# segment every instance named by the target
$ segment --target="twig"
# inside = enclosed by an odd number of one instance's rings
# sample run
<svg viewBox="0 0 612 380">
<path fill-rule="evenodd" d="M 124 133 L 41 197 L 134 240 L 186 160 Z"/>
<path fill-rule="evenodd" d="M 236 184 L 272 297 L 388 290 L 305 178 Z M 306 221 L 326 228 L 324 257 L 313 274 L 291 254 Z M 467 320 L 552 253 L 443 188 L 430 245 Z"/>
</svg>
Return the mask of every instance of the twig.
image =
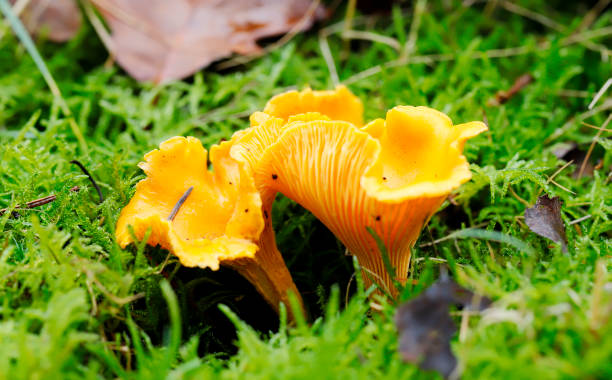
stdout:
<svg viewBox="0 0 612 380">
<path fill-rule="evenodd" d="M 366 40 L 381 43 L 387 45 L 391 47 L 397 51 L 401 51 L 401 45 L 396 39 L 375 33 L 365 31 L 349 30 L 343 33 L 343 37 L 351 39 L 355 39 Z"/>
<path fill-rule="evenodd" d="M 341 59 L 348 57 L 350 46 L 350 38 L 349 33 L 352 29 L 353 22 L 355 15 L 356 6 L 357 0 L 348 0 L 348 2 L 344 19 L 344 24 L 342 33 L 343 43 L 343 47 L 341 57 Z"/>
<path fill-rule="evenodd" d="M 161 265 L 158 271 L 154 273 L 158 274 L 162 274 L 163 270 L 165 269 L 165 267 L 169 261 L 169 260 L 172 255 L 171 251 L 170 253 L 169 251 L 165 259 Z"/>
<path fill-rule="evenodd" d="M 413 17 L 411 25 L 409 32 L 408 38 L 401 53 L 400 58 L 408 58 L 415 49 L 418 36 L 418 31 L 420 27 L 421 19 L 426 6 L 427 0 L 417 0 L 414 9 Z"/>
<path fill-rule="evenodd" d="M 567 97 L 586 98 L 590 96 L 590 92 L 581 90 L 565 89 L 554 90 L 554 94 L 559 95 L 557 96 Z"/>
<path fill-rule="evenodd" d="M 323 35 L 328 36 L 338 33 L 342 32 L 346 23 L 346 20 L 342 20 L 330 25 L 323 27 L 320 31 Z M 368 21 L 377 19 L 377 16 L 361 16 L 359 17 L 355 17 L 352 22 L 352 26 L 358 26 L 366 25 Z"/>
<path fill-rule="evenodd" d="M 609 26 L 598 29 L 586 31 L 578 34 L 575 34 L 562 40 L 564 45 L 568 45 L 576 43 L 580 43 L 591 40 L 596 38 L 608 36 L 612 33 L 612 26 Z"/>
<path fill-rule="evenodd" d="M 83 164 L 82 164 L 77 160 L 71 160 L 70 163 L 77 165 L 80 169 L 89 179 L 92 184 L 96 190 L 98 194 L 99 199 L 99 203 L 103 203 L 103 196 L 100 188 L 90 173 L 85 167 Z"/>
<path fill-rule="evenodd" d="M 612 84 L 612 78 L 609 78 L 604 84 L 601 89 L 597 92 L 590 104 L 588 105 L 588 109 L 590 110 L 594 107 L 597 102 L 601 97 L 608 89 Z"/>
<path fill-rule="evenodd" d="M 573 163 L 574 163 L 574 160 L 571 160 L 562 166 L 557 170 L 548 178 L 547 183 L 548 183 L 551 181 L 566 168 Z"/>
<path fill-rule="evenodd" d="M 320 49 L 329 71 L 332 82 L 336 87 L 340 83 L 333 56 L 330 49 L 326 36 L 321 33 L 319 35 L 319 41 Z"/>
<path fill-rule="evenodd" d="M 598 131 L 593 140 L 588 150 L 580 168 L 577 178 L 579 179 L 581 178 L 584 171 L 587 163 L 590 158 L 590 157 L 599 137 L 600 137 L 603 131 L 607 126 L 612 119 L 612 115 L 611 113 Z"/>
<path fill-rule="evenodd" d="M 29 209 L 41 206 L 52 202 L 56 200 L 57 196 L 55 195 L 50 195 L 45 197 L 40 198 L 30 201 L 23 205 L 18 205 L 12 210 L 25 209 Z M 73 186 L 69 191 L 73 192 L 77 192 L 81 189 L 77 186 Z M 9 211 L 11 208 L 0 209 L 0 216 Z"/>
<path fill-rule="evenodd" d="M 569 225 L 573 225 L 579 223 L 583 221 L 591 218 L 593 216 L 590 214 L 585 216 L 584 216 L 574 220 L 568 223 Z"/>
<path fill-rule="evenodd" d="M 356 275 L 356 272 L 354 272 L 351 276 L 347 284 L 345 295 L 345 305 L 348 305 L 349 301 L 349 295 L 350 287 Z"/>
<path fill-rule="evenodd" d="M 598 16 L 611 2 L 611 0 L 600 0 L 587 13 L 583 19 L 581 23 L 575 31 L 579 31 L 586 29 L 591 26 L 592 23 L 596 20 Z"/>
<path fill-rule="evenodd" d="M 115 57 L 115 50 L 116 52 L 114 41 L 102 22 L 99 17 L 93 9 L 90 0 L 82 0 L 84 11 L 91 24 L 111 57 Z"/>
<path fill-rule="evenodd" d="M 167 219 L 169 221 L 173 221 L 182 206 L 188 197 L 191 193 L 194 187 L 190 186 L 185 192 L 178 201 L 173 208 L 170 214 Z"/>
<path fill-rule="evenodd" d="M 520 202 L 527 207 L 531 207 L 531 205 L 524 199 L 517 194 L 512 187 L 513 186 L 509 186 L 509 190 L 512 195 Z"/>
<path fill-rule="evenodd" d="M 575 192 L 563 186 L 557 182 L 553 180 L 550 180 L 551 183 L 565 191 L 573 195 L 577 194 Z"/>
<path fill-rule="evenodd" d="M 526 86 L 533 82 L 534 78 L 531 74 L 527 73 L 522 75 L 516 79 L 512 86 L 506 91 L 499 91 L 495 96 L 489 103 L 493 106 L 504 104 L 514 96 Z"/>
<path fill-rule="evenodd" d="M 606 132 L 612 132 L 612 129 L 609 129 L 598 127 L 588 123 L 582 122 L 581 124 L 587 127 L 594 129 L 600 130 Z"/>
<path fill-rule="evenodd" d="M 566 189 L 560 185 L 556 182 L 553 181 L 555 177 L 559 174 L 566 168 L 575 162 L 573 161 L 575 160 L 570 160 L 553 173 L 550 177 L 548 177 L 546 184 L 548 184 L 552 182 L 556 185 L 566 190 L 571 193 L 574 193 L 570 191 L 571 190 Z M 540 187 L 540 189 L 536 195 L 536 199 L 538 197 L 544 189 Z M 528 207 L 532 207 L 529 204 Z"/>
<path fill-rule="evenodd" d="M 500 5 L 507 10 L 511 12 L 522 16 L 528 18 L 552 29 L 558 32 L 564 31 L 566 27 L 549 18 L 544 15 L 523 7 L 509 1 L 504 0 L 500 2 Z"/>
</svg>

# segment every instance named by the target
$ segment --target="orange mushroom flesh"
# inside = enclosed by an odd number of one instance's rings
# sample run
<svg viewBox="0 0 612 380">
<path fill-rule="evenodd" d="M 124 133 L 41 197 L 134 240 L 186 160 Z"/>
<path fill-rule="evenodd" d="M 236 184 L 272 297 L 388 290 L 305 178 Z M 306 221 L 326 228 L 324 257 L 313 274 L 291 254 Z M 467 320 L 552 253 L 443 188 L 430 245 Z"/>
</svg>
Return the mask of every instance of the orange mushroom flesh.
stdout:
<svg viewBox="0 0 612 380">
<path fill-rule="evenodd" d="M 360 129 L 348 122 L 321 120 L 298 122 L 286 126 L 274 144 L 267 148 L 257 165 L 255 178 L 265 210 L 270 200 L 267 195 L 281 192 L 309 210 L 329 228 L 359 261 L 364 271 L 366 284 L 371 285 L 373 280 L 394 297 L 397 293 L 393 280 L 404 283 L 407 278 L 411 250 L 422 228 L 451 191 L 470 178 L 469 166 L 461 151 L 466 139 L 486 130 L 484 123 L 476 122 L 454 126 L 446 115 L 425 107 L 397 107 L 388 112 L 387 121 L 377 120 Z M 391 263 L 395 267 L 397 278 L 391 279 L 374 238 L 366 231 L 370 226 L 381 239 L 387 249 Z"/>
<path fill-rule="evenodd" d="M 133 236 L 138 240 L 144 239 L 148 229 L 152 230 L 146 244 L 159 245 L 175 254 L 184 266 L 218 269 L 221 264 L 237 270 L 253 284 L 267 302 L 278 312 L 279 302 L 288 303 L 288 292 L 293 292 L 300 297 L 281 256 L 272 254 L 263 255 L 257 243 L 264 226 L 261 200 L 254 183 L 253 178 L 243 165 L 230 158 L 229 151 L 231 144 L 222 144 L 211 149 L 212 172 L 207 169 L 207 153 L 198 140 L 192 137 L 175 137 L 160 144 L 160 148 L 145 155 L 145 160 L 139 165 L 148 176 L 137 184 L 134 196 L 122 211 L 116 227 L 116 235 L 119 245 L 124 247 L 133 242 Z M 177 205 L 180 198 L 183 202 Z M 132 235 L 129 226 L 134 230 Z"/>
<path fill-rule="evenodd" d="M 315 112 L 326 116 L 333 120 L 341 120 L 350 122 L 357 126 L 363 125 L 363 106 L 361 101 L 344 86 L 340 85 L 335 90 L 323 91 L 314 91 L 308 88 L 299 92 L 297 91 L 290 91 L 276 96 L 271 99 L 264 108 L 263 112 L 271 116 L 280 118 L 286 121 L 292 116 L 311 112 Z"/>
</svg>

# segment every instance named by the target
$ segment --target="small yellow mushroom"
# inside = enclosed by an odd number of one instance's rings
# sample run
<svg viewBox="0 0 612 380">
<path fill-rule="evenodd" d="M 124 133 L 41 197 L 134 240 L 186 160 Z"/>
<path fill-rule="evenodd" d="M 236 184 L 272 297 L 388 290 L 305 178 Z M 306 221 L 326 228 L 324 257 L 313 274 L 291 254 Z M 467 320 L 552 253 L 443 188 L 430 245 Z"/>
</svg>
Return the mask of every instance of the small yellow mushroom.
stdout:
<svg viewBox="0 0 612 380">
<path fill-rule="evenodd" d="M 309 210 L 328 227 L 358 260 L 364 269 L 366 284 L 377 281 L 389 294 L 396 295 L 394 280 L 404 283 L 407 278 L 411 250 L 422 228 L 452 190 L 470 178 L 469 166 L 462 152 L 465 140 L 487 129 L 483 123 L 475 122 L 454 126 L 447 116 L 430 108 L 400 106 L 389 111 L 386 120 L 377 120 L 360 129 L 349 122 L 324 120 L 296 121 L 285 126 L 275 142 L 266 149 L 255 168 L 255 182 L 262 197 L 263 209 L 267 210 L 275 192 L 280 192 Z M 381 238 L 389 254 L 391 263 L 396 269 L 397 279 L 390 278 L 374 238 L 367 231 L 369 226 Z"/>
<path fill-rule="evenodd" d="M 238 271 L 252 283 L 270 305 L 278 312 L 279 302 L 288 303 L 288 292 L 294 292 L 299 299 L 299 294 L 280 254 L 261 255 L 261 248 L 258 243 L 264 224 L 260 198 L 251 175 L 242 164 L 230 158 L 229 153 L 230 144 L 222 144 L 211 148 L 212 173 L 207 167 L 207 153 L 198 140 L 192 137 L 174 137 L 162 143 L 159 149 L 148 153 L 140 166 L 148 176 L 137 184 L 134 196 L 122 211 L 116 227 L 116 235 L 119 245 L 124 247 L 134 241 L 129 229 L 131 225 L 136 239 L 143 239 L 148 229 L 152 229 L 147 244 L 159 245 L 175 254 L 184 266 L 218 269 L 220 264 L 231 267 Z"/>
</svg>

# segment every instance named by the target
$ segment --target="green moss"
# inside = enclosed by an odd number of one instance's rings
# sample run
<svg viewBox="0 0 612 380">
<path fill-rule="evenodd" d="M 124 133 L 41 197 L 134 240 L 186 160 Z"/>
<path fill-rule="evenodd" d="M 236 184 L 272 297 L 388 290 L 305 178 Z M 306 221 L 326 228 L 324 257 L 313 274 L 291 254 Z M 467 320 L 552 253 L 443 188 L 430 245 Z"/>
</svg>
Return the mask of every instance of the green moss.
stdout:
<svg viewBox="0 0 612 380">
<path fill-rule="evenodd" d="M 114 241 L 114 223 L 142 175 L 136 165 L 144 154 L 172 135 L 194 135 L 208 146 L 246 126 L 248 113 L 262 108 L 268 98 L 290 87 L 332 88 L 332 83 L 315 31 L 301 35 L 285 46 L 247 65 L 220 72 L 208 68 L 185 80 L 161 86 L 136 83 L 117 68 L 104 68 L 105 52 L 90 27 L 85 27 L 74 41 L 62 46 L 39 40 L 38 46 L 87 140 L 89 154 L 85 154 L 30 57 L 9 32 L 0 39 L 0 209 L 56 193 L 57 201 L 32 210 L 19 210 L 20 217 L 0 216 L 0 375 L 7 378 L 277 378 L 430 378 L 434 375 L 400 361 L 392 318 L 394 306 L 384 304 L 382 313 L 370 312 L 369 301 L 354 279 L 355 267 L 343 248 L 322 224 L 293 202 L 279 197 L 273 213 L 279 245 L 306 303 L 311 323 L 288 328 L 269 308 L 248 282 L 230 270 L 212 271 L 184 268 L 163 250 L 140 245 L 121 250 Z M 328 37 L 340 79 L 365 101 L 366 118 L 380 117 L 395 104 L 427 105 L 448 113 L 456 123 L 487 118 L 491 130 L 468 143 L 466 149 L 475 177 L 456 194 L 457 206 L 447 202 L 432 220 L 413 250 L 412 283 L 403 291 L 403 299 L 411 298 L 433 281 L 441 262 L 447 261 L 457 281 L 494 299 L 494 306 L 486 315 L 470 317 L 466 333 L 452 343 L 464 369 L 464 378 L 611 378 L 612 370 L 611 273 L 612 188 L 609 177 L 612 155 L 605 132 L 591 155 L 603 165 L 593 176 L 573 178 L 574 164 L 548 180 L 564 163 L 552 154 L 557 143 L 576 142 L 585 152 L 597 131 L 580 125 L 580 121 L 600 126 L 610 112 L 604 110 L 586 119 L 581 116 L 595 93 L 611 75 L 610 64 L 585 45 L 565 43 L 589 10 L 577 4 L 552 6 L 541 0 L 523 5 L 557 21 L 567 29 L 558 33 L 526 18 L 478 3 L 468 8 L 456 2 L 432 2 L 422 17 L 414 55 L 451 54 L 453 58 L 424 64 L 417 61 L 389 67 L 385 62 L 399 58 L 393 47 L 377 42 L 353 40 L 349 57 L 341 61 L 342 41 L 338 35 Z M 562 198 L 565 223 L 590 215 L 588 219 L 568 227 L 569 253 L 530 232 L 522 221 L 525 200 L 532 205 L 541 191 Z M 368 17 L 367 31 L 406 41 L 412 21 L 412 9 L 395 7 L 392 14 Z M 475 225 L 513 237 L 535 248 L 531 254 L 511 245 L 468 235 L 427 245 L 458 230 Z M 525 72 L 533 75 L 535 81 L 502 106 L 489 106 L 488 101 Z M 100 183 L 105 199 L 101 204 L 87 179 L 69 160 L 80 160 Z M 526 45 L 521 54 L 500 58 L 477 52 Z M 612 12 L 602 14 L 589 29 L 600 29 L 611 24 Z M 355 81 L 355 74 L 381 64 L 381 71 Z M 610 35 L 592 41 L 610 47 Z M 583 91 L 578 98 L 565 90 Z M 537 46 L 544 40 L 551 42 L 545 49 Z M 1 20 L 0 30 L 9 30 Z"/>
</svg>

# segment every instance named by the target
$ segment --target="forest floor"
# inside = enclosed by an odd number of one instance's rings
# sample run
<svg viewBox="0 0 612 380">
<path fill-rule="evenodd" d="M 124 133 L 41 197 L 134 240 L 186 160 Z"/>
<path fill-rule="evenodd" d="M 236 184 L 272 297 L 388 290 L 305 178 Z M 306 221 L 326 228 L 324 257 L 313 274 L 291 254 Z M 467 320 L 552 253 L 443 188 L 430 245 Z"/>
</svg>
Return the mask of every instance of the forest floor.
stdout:
<svg viewBox="0 0 612 380">
<path fill-rule="evenodd" d="M 380 301 L 380 312 L 371 312 L 371 302 L 354 279 L 355 263 L 334 236 L 313 216 L 287 198 L 277 199 L 273 215 L 278 245 L 302 294 L 311 320 L 290 327 L 272 311 L 248 282 L 227 268 L 216 271 L 184 268 L 163 250 L 142 245 L 122 249 L 115 243 L 114 228 L 121 208 L 126 205 L 143 173 L 137 166 L 144 154 L 172 135 L 197 136 L 207 148 L 248 125 L 248 114 L 262 109 L 269 97 L 292 88 L 330 89 L 341 82 L 363 100 L 366 120 L 381 117 L 396 104 L 427 105 L 447 113 L 456 123 L 485 119 L 490 130 L 469 141 L 465 150 L 474 178 L 460 188 L 431 220 L 413 249 L 409 284 L 400 299 L 412 299 L 436 279 L 443 265 L 460 285 L 493 299 L 493 305 L 483 314 L 452 313 L 460 330 L 451 343 L 464 379 L 528 379 L 612 379 L 612 204 L 610 128 L 598 132 L 612 110 L 609 90 L 589 110 L 589 104 L 611 75 L 612 11 L 591 18 L 588 7 L 573 1 L 554 7 L 545 1 L 524 1 L 527 13 L 503 0 L 496 6 L 451 1 L 430 3 L 424 13 L 396 6 L 390 14 L 356 16 L 353 27 L 366 33 L 346 44 L 341 35 L 342 13 L 258 59 L 230 69 L 210 67 L 185 80 L 159 86 L 137 83 L 114 65 L 103 65 L 108 56 L 91 26 L 85 26 L 74 40 L 62 45 L 40 40 L 37 45 L 84 137 L 87 151 L 80 145 L 74 128 L 43 80 L 31 57 L 1 20 L 0 63 L 0 208 L 8 208 L 53 194 L 58 198 L 49 204 L 0 216 L 0 378 L 91 379 L 97 378 L 326 379 L 382 379 L 433 378 L 436 374 L 401 361 L 393 316 L 398 305 Z M 568 250 L 531 232 L 523 220 L 524 211 L 543 194 L 561 197 Z M 532 248 L 471 235 L 449 234 L 471 228 L 496 231 Z M 497 94 L 526 74 L 533 80 L 502 104 L 493 104 Z M 100 203 L 94 188 L 72 160 L 80 160 L 100 185 L 104 200 Z"/>
</svg>

